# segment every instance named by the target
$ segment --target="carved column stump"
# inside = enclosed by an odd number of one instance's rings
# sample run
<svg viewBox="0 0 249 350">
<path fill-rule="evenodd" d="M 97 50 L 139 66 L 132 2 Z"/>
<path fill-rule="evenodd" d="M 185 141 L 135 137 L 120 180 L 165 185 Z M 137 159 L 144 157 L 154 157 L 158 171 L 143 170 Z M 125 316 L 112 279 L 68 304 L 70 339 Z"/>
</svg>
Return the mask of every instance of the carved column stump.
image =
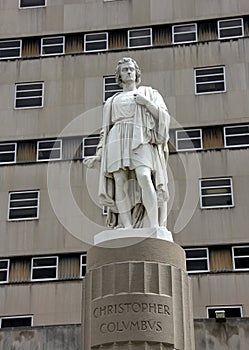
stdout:
<svg viewBox="0 0 249 350">
<path fill-rule="evenodd" d="M 106 248 L 95 246 L 88 251 L 87 273 L 84 281 L 85 285 L 83 319 L 83 350 L 97 349 L 118 349 L 131 350 L 135 349 L 194 350 L 194 342 L 192 306 L 190 283 L 185 267 L 185 252 L 179 245 L 162 239 L 152 238 L 147 238 L 138 242 L 134 238 L 134 245 L 129 238 L 129 246 L 120 244 L 118 248 Z"/>
</svg>

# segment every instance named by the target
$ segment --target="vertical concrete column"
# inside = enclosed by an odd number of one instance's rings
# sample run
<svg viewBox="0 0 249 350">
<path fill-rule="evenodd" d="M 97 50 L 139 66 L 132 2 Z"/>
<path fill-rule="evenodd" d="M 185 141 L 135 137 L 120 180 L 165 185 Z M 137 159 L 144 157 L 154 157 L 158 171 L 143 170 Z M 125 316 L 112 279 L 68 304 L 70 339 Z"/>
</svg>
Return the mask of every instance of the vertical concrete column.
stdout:
<svg viewBox="0 0 249 350">
<path fill-rule="evenodd" d="M 185 254 L 182 248 L 176 244 L 168 241 L 154 238 L 148 238 L 135 244 L 118 248 L 104 248 L 95 246 L 90 249 L 88 254 L 87 271 L 85 279 L 85 292 L 83 324 L 83 349 L 86 350 L 102 348 L 107 350 L 112 349 L 135 349 L 194 350 L 194 343 L 192 305 L 189 279 L 185 270 Z"/>
</svg>

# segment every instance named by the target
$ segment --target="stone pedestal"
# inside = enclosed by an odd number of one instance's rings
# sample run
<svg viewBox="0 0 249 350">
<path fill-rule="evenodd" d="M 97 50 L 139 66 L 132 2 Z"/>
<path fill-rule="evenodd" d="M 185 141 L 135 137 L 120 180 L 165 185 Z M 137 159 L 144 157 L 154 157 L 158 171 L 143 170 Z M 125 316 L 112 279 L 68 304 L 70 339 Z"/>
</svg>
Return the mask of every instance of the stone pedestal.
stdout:
<svg viewBox="0 0 249 350">
<path fill-rule="evenodd" d="M 87 350 L 100 348 L 107 349 L 119 349 L 130 350 L 137 349 L 194 350 L 193 324 L 191 295 L 189 279 L 185 271 L 185 254 L 182 248 L 176 244 L 165 239 L 151 238 L 146 238 L 142 240 L 140 235 L 139 239 L 129 237 L 128 244 L 126 238 L 119 238 L 116 242 L 117 248 L 113 248 L 94 246 L 88 251 L 87 272 L 85 279 L 85 288 L 83 318 L 83 349 Z"/>
</svg>

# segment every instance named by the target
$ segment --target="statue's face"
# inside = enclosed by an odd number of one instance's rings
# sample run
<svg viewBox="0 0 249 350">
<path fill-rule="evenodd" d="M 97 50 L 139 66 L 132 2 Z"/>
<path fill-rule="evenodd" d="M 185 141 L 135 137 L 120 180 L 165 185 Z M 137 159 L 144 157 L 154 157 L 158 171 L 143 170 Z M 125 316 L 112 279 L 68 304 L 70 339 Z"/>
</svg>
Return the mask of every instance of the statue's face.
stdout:
<svg viewBox="0 0 249 350">
<path fill-rule="evenodd" d="M 135 82 L 136 80 L 136 70 L 134 64 L 131 62 L 127 62 L 122 64 L 121 63 L 120 70 L 121 79 L 124 84 L 127 83 Z"/>
</svg>

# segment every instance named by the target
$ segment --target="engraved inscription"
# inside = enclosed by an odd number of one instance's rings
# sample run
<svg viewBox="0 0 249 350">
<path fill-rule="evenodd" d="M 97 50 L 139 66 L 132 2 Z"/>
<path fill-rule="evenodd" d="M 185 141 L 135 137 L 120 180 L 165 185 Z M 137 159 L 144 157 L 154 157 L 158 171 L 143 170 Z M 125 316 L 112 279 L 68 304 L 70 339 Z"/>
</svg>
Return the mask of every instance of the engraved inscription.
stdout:
<svg viewBox="0 0 249 350">
<path fill-rule="evenodd" d="M 125 294 L 106 297 L 92 301 L 92 320 L 91 325 L 92 341 L 92 345 L 103 344 L 112 341 L 137 340 L 165 341 L 169 343 L 173 337 L 172 306 L 172 298 L 168 296 L 164 296 L 140 294 Z"/>
</svg>

